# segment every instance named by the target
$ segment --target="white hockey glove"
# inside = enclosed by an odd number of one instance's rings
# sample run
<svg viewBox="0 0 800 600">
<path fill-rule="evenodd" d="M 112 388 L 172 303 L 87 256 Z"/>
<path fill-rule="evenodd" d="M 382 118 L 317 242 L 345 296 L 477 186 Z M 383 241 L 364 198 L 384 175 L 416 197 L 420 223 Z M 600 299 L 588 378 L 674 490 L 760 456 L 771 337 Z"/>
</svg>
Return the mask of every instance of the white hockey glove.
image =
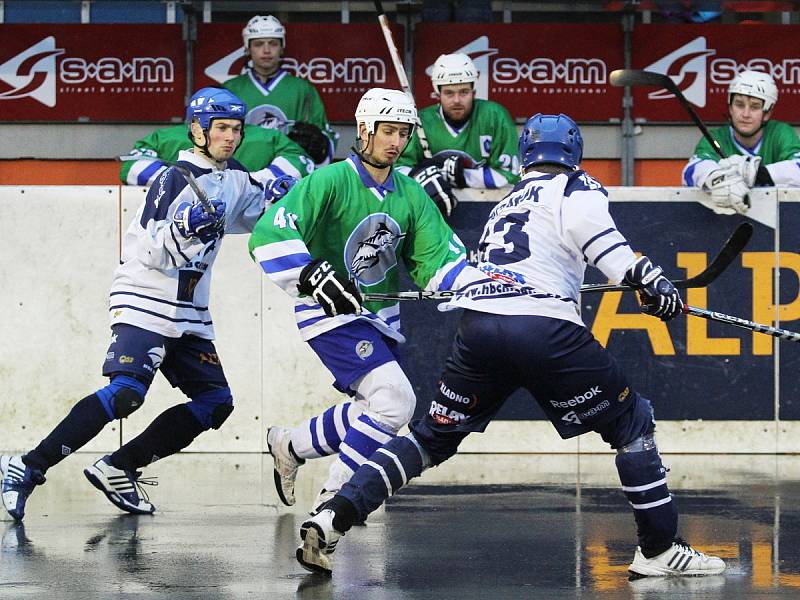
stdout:
<svg viewBox="0 0 800 600">
<path fill-rule="evenodd" d="M 704 189 L 710 192 L 714 206 L 721 209 L 732 209 L 741 214 L 747 213 L 749 206 L 749 201 L 747 197 L 750 188 L 744 180 L 735 165 L 730 165 L 710 172 L 703 185 Z"/>
<path fill-rule="evenodd" d="M 433 165 L 430 165 L 417 172 L 413 170 L 408 174 L 414 179 L 425 189 L 425 191 L 433 200 L 442 213 L 447 217 L 451 215 L 458 202 L 457 198 L 453 193 L 450 185 L 445 181 L 437 167 Z"/>
<path fill-rule="evenodd" d="M 322 259 L 315 259 L 303 268 L 299 277 L 298 292 L 313 297 L 320 305 L 329 317 L 345 314 L 361 314 L 362 297 L 355 282 L 344 278 L 336 272 L 328 262 Z"/>
<path fill-rule="evenodd" d="M 653 265 L 647 256 L 642 256 L 627 270 L 623 282 L 638 290 L 642 304 L 641 311 L 657 317 L 664 321 L 668 321 L 682 313 L 683 303 L 679 293 L 670 280 L 663 275 L 662 267 Z"/>
<path fill-rule="evenodd" d="M 763 157 L 757 156 L 733 155 L 719 161 L 720 168 L 734 170 L 739 173 L 746 185 L 751 188 L 756 184 L 756 180 Z"/>
<path fill-rule="evenodd" d="M 214 208 L 214 213 L 209 213 L 198 200 L 193 203 L 183 202 L 177 207 L 173 217 L 173 222 L 184 238 L 197 237 L 201 242 L 206 243 L 224 235 L 226 203 L 215 198 L 211 198 L 210 202 Z"/>
</svg>

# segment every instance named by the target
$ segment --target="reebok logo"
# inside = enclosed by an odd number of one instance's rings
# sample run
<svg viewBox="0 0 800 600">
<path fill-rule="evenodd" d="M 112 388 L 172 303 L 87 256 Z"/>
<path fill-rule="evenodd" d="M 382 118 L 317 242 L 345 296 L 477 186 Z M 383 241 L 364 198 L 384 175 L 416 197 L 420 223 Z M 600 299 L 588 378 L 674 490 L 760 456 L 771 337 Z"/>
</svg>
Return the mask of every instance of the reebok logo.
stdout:
<svg viewBox="0 0 800 600">
<path fill-rule="evenodd" d="M 645 67 L 645 70 L 661 73 L 670 77 L 689 102 L 699 107 L 704 107 L 706 103 L 706 76 L 707 70 L 706 57 L 715 54 L 715 50 L 706 49 L 706 37 L 700 36 L 667 55 Z M 673 99 L 674 95 L 666 90 L 658 90 L 648 94 L 648 98 L 653 100 Z"/>
<path fill-rule="evenodd" d="M 599 395 L 603 391 L 597 386 L 592 386 L 589 390 L 566 401 L 560 401 L 550 400 L 551 405 L 556 408 L 568 408 L 577 406 Z"/>
</svg>

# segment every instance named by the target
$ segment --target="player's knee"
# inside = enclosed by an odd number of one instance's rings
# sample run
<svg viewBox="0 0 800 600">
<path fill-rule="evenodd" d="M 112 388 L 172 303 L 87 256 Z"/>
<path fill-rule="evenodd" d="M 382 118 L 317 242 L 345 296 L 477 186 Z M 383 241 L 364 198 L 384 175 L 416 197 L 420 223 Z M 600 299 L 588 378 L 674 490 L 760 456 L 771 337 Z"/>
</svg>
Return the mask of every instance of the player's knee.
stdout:
<svg viewBox="0 0 800 600">
<path fill-rule="evenodd" d="M 96 392 L 110 420 L 125 418 L 140 408 L 144 401 L 148 386 L 140 380 L 124 375 L 118 375 L 112 379 L 110 383 Z"/>
<path fill-rule="evenodd" d="M 187 406 L 200 424 L 204 430 L 213 429 L 219 429 L 227 419 L 233 411 L 233 401 L 230 388 L 223 388 L 211 389 L 193 396 Z"/>
<path fill-rule="evenodd" d="M 369 414 L 394 433 L 407 424 L 413 416 L 416 404 L 416 398 L 412 385 L 397 363 L 389 363 L 380 367 L 365 377 L 359 386 L 358 392 L 366 399 Z"/>
</svg>

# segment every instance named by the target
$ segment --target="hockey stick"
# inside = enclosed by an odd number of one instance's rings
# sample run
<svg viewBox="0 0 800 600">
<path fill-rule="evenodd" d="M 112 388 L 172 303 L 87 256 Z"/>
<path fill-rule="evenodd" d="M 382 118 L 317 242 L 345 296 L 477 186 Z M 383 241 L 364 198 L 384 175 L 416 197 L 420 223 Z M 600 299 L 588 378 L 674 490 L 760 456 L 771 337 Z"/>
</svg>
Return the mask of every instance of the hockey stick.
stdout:
<svg viewBox="0 0 800 600">
<path fill-rule="evenodd" d="M 216 212 L 206 193 L 202 190 L 192 174 L 185 166 L 172 163 L 169 166 L 179 172 L 185 179 L 192 190 L 198 198 L 205 211 L 212 216 Z"/>
<path fill-rule="evenodd" d="M 794 342 L 800 342 L 800 333 L 789 331 L 784 329 L 758 323 L 738 317 L 704 309 L 692 306 L 685 305 L 682 310 L 686 314 L 704 318 L 708 320 L 729 324 L 738 327 L 772 336 L 777 338 Z"/>
<path fill-rule="evenodd" d="M 686 279 L 671 281 L 677 289 L 698 288 L 706 287 L 721 275 L 745 247 L 752 235 L 754 229 L 750 223 L 744 222 L 740 223 L 723 245 L 718 253 L 701 273 Z M 416 300 L 446 300 L 455 296 L 459 292 L 452 290 L 441 291 L 403 291 L 391 293 L 364 293 L 364 299 L 368 301 Z M 589 293 L 611 291 L 631 291 L 635 289 L 625 284 L 583 284 L 580 289 L 580 293 Z"/>
<path fill-rule="evenodd" d="M 701 132 L 703 136 L 711 145 L 721 159 L 727 158 L 722 150 L 718 141 L 713 137 L 692 106 L 671 78 L 667 75 L 650 71 L 631 69 L 619 69 L 611 72 L 609 78 L 611 85 L 618 87 L 633 86 L 652 86 L 666 89 L 677 98 Z M 743 200 L 747 207 L 751 206 L 749 196 L 745 195 Z"/>
<path fill-rule="evenodd" d="M 645 70 L 627 69 L 619 69 L 611 72 L 609 77 L 611 85 L 618 87 L 633 86 L 652 86 L 665 89 L 672 93 L 679 101 L 697 126 L 706 140 L 710 143 L 720 158 L 726 158 L 719 143 L 711 134 L 689 102 L 673 81 L 668 75 Z"/>
<path fill-rule="evenodd" d="M 411 100 L 416 105 L 414 100 L 403 64 L 400 59 L 398 50 L 394 42 L 388 19 L 385 14 L 383 9 L 381 0 L 374 0 L 374 4 L 378 15 L 378 19 L 385 40 L 402 90 Z M 431 158 L 432 155 L 429 144 L 420 119 L 419 118 L 416 126 L 417 134 L 425 158 Z"/>
</svg>

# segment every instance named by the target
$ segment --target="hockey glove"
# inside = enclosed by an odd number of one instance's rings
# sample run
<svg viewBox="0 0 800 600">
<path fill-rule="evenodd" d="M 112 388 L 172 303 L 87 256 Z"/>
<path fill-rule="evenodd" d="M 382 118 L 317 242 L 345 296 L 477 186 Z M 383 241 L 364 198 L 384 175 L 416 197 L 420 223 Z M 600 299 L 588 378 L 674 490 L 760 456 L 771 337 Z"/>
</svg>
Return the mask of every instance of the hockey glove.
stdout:
<svg viewBox="0 0 800 600">
<path fill-rule="evenodd" d="M 455 208 L 458 202 L 457 198 L 453 193 L 451 187 L 443 178 L 438 168 L 432 164 L 418 171 L 415 169 L 408 174 L 420 184 L 435 203 L 444 216 L 449 217 Z"/>
<path fill-rule="evenodd" d="M 734 173 L 738 173 L 746 185 L 751 188 L 755 185 L 758 173 L 761 165 L 762 157 L 758 156 L 744 155 L 733 155 L 719 161 L 720 168 L 729 169 Z"/>
<path fill-rule="evenodd" d="M 285 174 L 279 176 L 264 184 L 264 196 L 267 202 L 271 204 L 276 202 L 285 196 L 291 188 L 293 186 L 297 183 L 297 179 L 291 175 Z"/>
<path fill-rule="evenodd" d="M 733 209 L 737 212 L 743 214 L 749 210 L 749 202 L 747 198 L 749 188 L 736 167 L 731 166 L 713 171 L 709 174 L 703 187 L 709 191 L 714 205 L 722 209 Z"/>
<path fill-rule="evenodd" d="M 310 123 L 298 121 L 293 126 L 287 137 L 291 139 L 301 147 L 315 163 L 319 164 L 323 162 L 328 158 L 329 146 L 328 138 L 324 134 L 319 127 Z"/>
<path fill-rule="evenodd" d="M 336 272 L 328 262 L 322 259 L 315 259 L 303 268 L 299 277 L 298 292 L 310 296 L 319 303 L 328 317 L 346 314 L 361 314 L 361 308 L 362 298 L 357 286 L 353 281 L 346 279 Z"/>
<path fill-rule="evenodd" d="M 662 273 L 662 267 L 654 266 L 646 256 L 642 256 L 628 269 L 623 281 L 639 291 L 639 295 L 642 303 L 642 312 L 658 317 L 663 321 L 668 321 L 681 314 L 683 306 L 682 300 L 676 288 Z"/>
<path fill-rule="evenodd" d="M 462 188 L 466 187 L 466 184 L 464 172 L 464 157 L 459 155 L 451 155 L 444 160 L 440 168 L 442 176 L 449 185 L 456 188 Z"/>
<path fill-rule="evenodd" d="M 193 202 L 182 202 L 176 209 L 173 220 L 180 234 L 185 238 L 196 237 L 203 243 L 207 243 L 224 235 L 226 203 L 212 197 L 210 202 L 214 208 L 214 214 L 209 213 L 199 201 Z"/>
</svg>

